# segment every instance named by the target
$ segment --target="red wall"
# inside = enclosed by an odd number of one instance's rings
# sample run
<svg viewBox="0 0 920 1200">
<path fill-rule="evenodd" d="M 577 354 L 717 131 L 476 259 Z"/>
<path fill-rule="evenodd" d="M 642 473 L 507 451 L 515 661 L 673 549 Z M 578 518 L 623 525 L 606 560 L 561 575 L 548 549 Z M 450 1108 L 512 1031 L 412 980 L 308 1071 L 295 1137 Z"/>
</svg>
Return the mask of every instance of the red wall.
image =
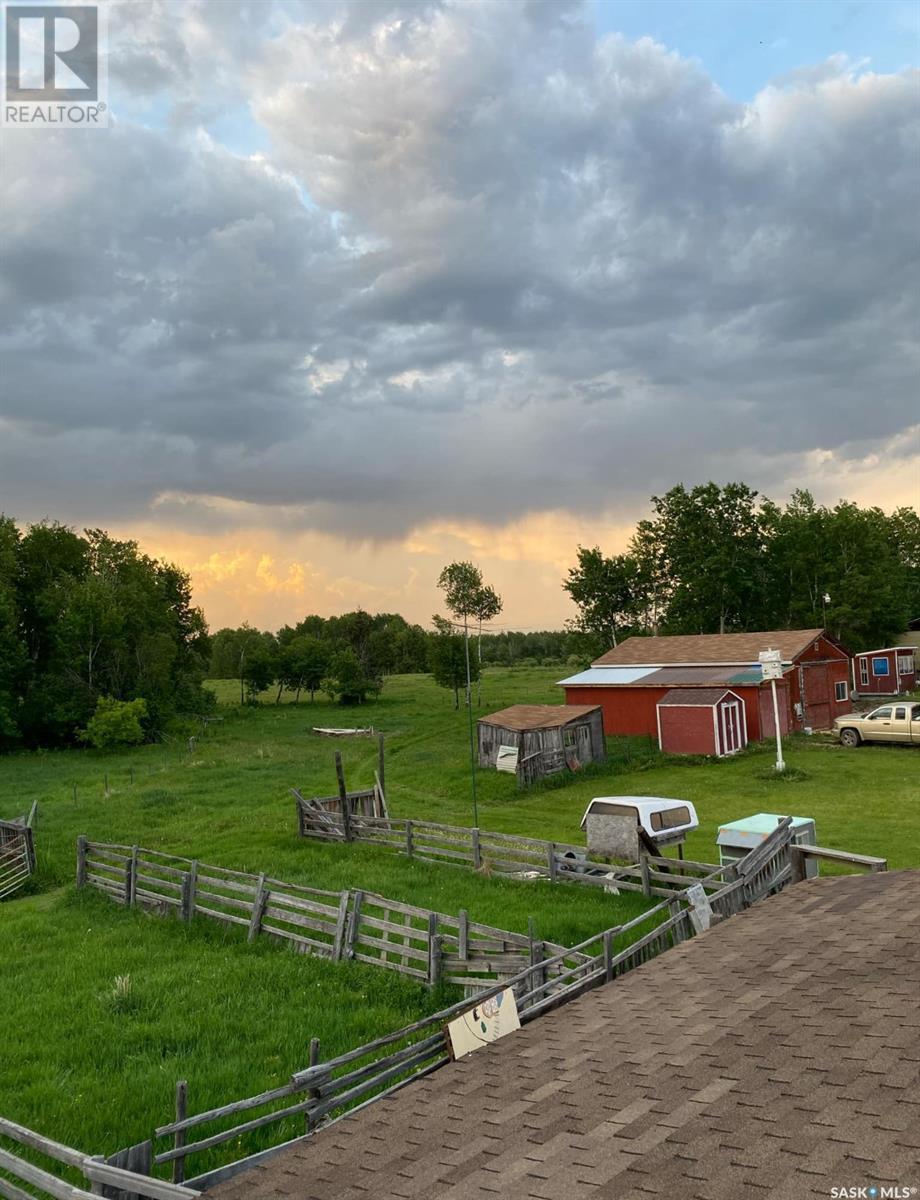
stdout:
<svg viewBox="0 0 920 1200">
<path fill-rule="evenodd" d="M 713 709 L 704 707 L 694 708 L 663 706 L 659 710 L 661 733 L 661 749 L 667 753 L 715 755 L 717 751 L 713 721 Z"/>
<path fill-rule="evenodd" d="M 902 674 L 899 681 L 897 673 L 897 651 L 893 649 L 879 653 L 857 654 L 854 659 L 855 690 L 862 694 L 893 695 L 901 692 L 913 690 L 916 685 L 916 672 L 912 671 L 909 675 Z M 875 677 L 872 673 L 872 660 L 876 658 L 885 658 L 889 663 L 889 676 Z M 864 686 L 861 681 L 860 663 L 864 658 L 868 666 L 868 683 Z"/>
<path fill-rule="evenodd" d="M 794 729 L 801 729 L 807 726 L 814 728 L 830 728 L 836 716 L 850 712 L 852 708 L 849 692 L 851 684 L 849 655 L 822 635 L 800 655 L 786 677 L 789 681 Z M 847 699 L 836 701 L 835 686 L 839 681 L 847 684 Z M 795 715 L 795 707 L 798 703 L 804 707 L 800 717 Z"/>
<path fill-rule="evenodd" d="M 603 710 L 605 735 L 648 735 L 658 739 L 656 707 L 659 700 L 672 689 L 668 687 L 643 687 L 639 685 L 623 685 L 614 687 L 594 686 L 570 686 L 565 688 L 566 704 L 599 704 Z M 732 685 L 730 689 L 745 701 L 747 739 L 752 742 L 773 734 L 772 701 L 769 687 Z M 777 685 L 782 731 L 787 732 L 790 727 L 790 703 L 788 687 L 784 679 Z M 768 726 L 763 730 L 761 713 L 768 714 Z"/>
</svg>

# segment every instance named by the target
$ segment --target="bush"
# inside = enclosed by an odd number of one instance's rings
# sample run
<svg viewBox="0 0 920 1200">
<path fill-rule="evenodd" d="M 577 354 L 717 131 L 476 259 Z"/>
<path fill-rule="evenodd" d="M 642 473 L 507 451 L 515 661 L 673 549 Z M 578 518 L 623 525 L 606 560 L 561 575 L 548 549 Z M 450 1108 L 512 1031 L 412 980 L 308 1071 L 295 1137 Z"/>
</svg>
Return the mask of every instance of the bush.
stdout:
<svg viewBox="0 0 920 1200">
<path fill-rule="evenodd" d="M 78 731 L 78 738 L 97 749 L 103 750 L 139 744 L 144 741 L 145 735 L 141 722 L 147 715 L 146 700 L 120 701 L 110 697 L 99 697 L 94 715 L 85 728 Z"/>
</svg>

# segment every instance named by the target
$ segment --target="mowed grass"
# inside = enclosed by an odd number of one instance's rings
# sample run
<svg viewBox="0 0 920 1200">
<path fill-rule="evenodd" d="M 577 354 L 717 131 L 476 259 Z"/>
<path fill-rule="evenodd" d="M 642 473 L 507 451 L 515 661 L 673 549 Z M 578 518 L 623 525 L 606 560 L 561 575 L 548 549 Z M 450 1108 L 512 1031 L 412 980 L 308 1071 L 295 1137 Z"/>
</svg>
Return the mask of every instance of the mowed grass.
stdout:
<svg viewBox="0 0 920 1200">
<path fill-rule="evenodd" d="M 349 788 L 369 786 L 377 760 L 374 739 L 327 740 L 311 733 L 313 725 L 372 725 L 386 734 L 386 790 L 393 815 L 471 825 L 467 715 L 427 677 L 392 678 L 379 701 L 351 710 L 310 702 L 238 709 L 233 682 L 215 684 L 225 718 L 189 752 L 184 741 L 108 755 L 85 751 L 22 754 L 0 758 L 0 816 L 13 816 L 39 801 L 37 894 L 0 904 L 0 1009 L 8 1035 L 0 1068 L 0 1112 L 95 1153 L 143 1139 L 169 1118 L 175 1079 L 188 1078 L 192 1111 L 273 1086 L 305 1063 L 310 1036 L 321 1037 L 324 1055 L 337 1053 L 439 1008 L 445 999 L 386 971 L 312 960 L 267 942 L 253 945 L 200 919 L 190 927 L 122 910 L 98 895 L 79 896 L 72 888 L 75 836 L 140 845 L 323 888 L 358 887 L 453 914 L 466 907 L 472 919 L 524 932 L 532 915 L 540 935 L 569 945 L 643 911 L 643 899 L 578 888 L 513 882 L 418 862 L 381 849 L 322 845 L 298 839 L 291 786 L 315 795 L 335 793 L 334 751 L 342 751 Z M 815 817 L 820 844 L 885 856 L 893 867 L 920 866 L 920 751 L 893 746 L 848 751 L 818 738 L 789 740 L 786 759 L 805 777 L 786 783 L 773 778 L 771 746 L 726 761 L 691 764 L 661 758 L 647 739 L 611 740 L 609 766 L 555 787 L 519 792 L 512 776 L 478 770 L 479 824 L 485 828 L 581 843 L 580 817 L 591 796 L 616 793 L 674 796 L 695 801 L 702 827 L 687 842 L 687 857 L 715 861 L 718 825 L 761 810 Z M 518 702 L 559 702 L 558 669 L 532 668 L 485 673 L 481 714 Z M 120 1009 L 111 999 L 114 977 L 130 974 L 132 1001 Z"/>
</svg>

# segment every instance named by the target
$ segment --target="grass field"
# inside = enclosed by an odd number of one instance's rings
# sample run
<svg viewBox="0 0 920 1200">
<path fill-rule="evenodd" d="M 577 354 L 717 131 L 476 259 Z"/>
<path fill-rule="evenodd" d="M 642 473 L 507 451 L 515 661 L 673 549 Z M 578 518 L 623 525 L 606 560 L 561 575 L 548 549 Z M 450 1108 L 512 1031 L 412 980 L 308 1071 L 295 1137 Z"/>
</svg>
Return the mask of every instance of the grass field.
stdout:
<svg viewBox="0 0 920 1200">
<path fill-rule="evenodd" d="M 189 753 L 184 742 L 109 755 L 86 750 L 15 755 L 0 759 L 0 817 L 17 815 L 39 800 L 37 893 L 0 904 L 4 1053 L 0 1058 L 0 1112 L 92 1152 L 107 1152 L 145 1137 L 168 1118 L 175 1079 L 189 1078 L 192 1110 L 271 1086 L 305 1063 L 310 1036 L 320 1036 L 325 1054 L 337 1053 L 440 1007 L 445 998 L 379 970 L 326 963 L 246 941 L 198 920 L 189 928 L 124 911 L 97 895 L 78 895 L 72 887 L 76 835 L 146 846 L 324 888 L 359 887 L 452 913 L 465 906 L 472 919 L 523 931 L 533 914 L 540 935 L 569 945 L 642 909 L 641 898 L 490 879 L 357 846 L 324 846 L 297 839 L 291 785 L 315 795 L 335 792 L 333 753 L 341 749 L 351 789 L 372 783 L 377 744 L 369 738 L 333 742 L 310 733 L 313 724 L 372 724 L 387 735 L 387 793 L 392 814 L 472 825 L 466 716 L 428 677 L 391 678 L 379 702 L 347 710 L 317 702 L 238 709 L 233 682 L 215 684 L 225 719 Z M 920 865 L 920 751 L 897 747 L 865 747 L 852 752 L 816 739 L 791 739 L 786 757 L 800 776 L 792 783 L 774 779 L 770 746 L 726 761 L 688 764 L 662 759 L 645 740 L 612 741 L 609 767 L 561 786 L 518 792 L 513 777 L 478 771 L 479 820 L 482 827 L 578 842 L 580 815 L 592 795 L 616 793 L 676 796 L 695 801 L 702 826 L 687 842 L 687 856 L 712 861 L 718 824 L 760 810 L 815 816 L 820 843 L 887 857 L 893 867 Z M 558 670 L 531 668 L 485 673 L 482 713 L 524 700 L 559 702 Z M 113 999 L 113 980 L 118 974 L 132 977 L 128 999 Z"/>
</svg>

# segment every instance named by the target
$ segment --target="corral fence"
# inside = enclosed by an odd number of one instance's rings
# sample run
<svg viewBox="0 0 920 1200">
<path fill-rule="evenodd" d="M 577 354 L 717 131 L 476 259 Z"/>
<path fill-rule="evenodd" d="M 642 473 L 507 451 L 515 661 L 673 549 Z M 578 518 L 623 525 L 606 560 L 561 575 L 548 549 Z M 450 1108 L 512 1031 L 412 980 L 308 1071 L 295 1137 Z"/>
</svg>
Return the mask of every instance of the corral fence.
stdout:
<svg viewBox="0 0 920 1200">
<path fill-rule="evenodd" d="M 442 983 L 463 986 L 469 995 L 518 973 L 530 964 L 554 958 L 566 948 L 537 938 L 533 925 L 527 935 L 471 921 L 465 909 L 454 917 L 361 890 L 325 891 L 257 875 L 244 873 L 142 848 L 95 842 L 81 836 L 77 843 L 77 886 L 90 885 L 124 906 L 140 906 L 189 921 L 195 914 L 245 929 L 249 942 L 261 935 L 285 941 L 301 953 L 321 956 L 336 961 L 355 961 L 389 969 L 434 986 Z"/>
<path fill-rule="evenodd" d="M 115 1165 L 99 1156 L 90 1156 L 8 1120 L 0 1117 L 0 1171 L 0 1195 L 11 1200 L 33 1200 L 37 1197 L 51 1197 L 55 1200 L 96 1200 L 100 1195 L 113 1200 L 190 1200 L 201 1195 L 200 1191 L 151 1177 L 148 1170 L 134 1171 Z M 82 1178 L 85 1188 L 70 1182 L 68 1176 Z M 28 1158 L 22 1157 L 22 1147 L 32 1152 Z M 15 1150 L 8 1149 L 3 1143 L 13 1143 Z M 31 1190 L 27 1193 L 19 1184 L 27 1185 Z M 45 1166 L 33 1161 L 40 1156 Z"/>
<path fill-rule="evenodd" d="M 37 802 L 34 802 L 28 814 L 9 821 L 0 820 L 0 900 L 18 890 L 35 871 L 36 862 L 34 844 L 34 829 L 37 812 Z"/>
</svg>

